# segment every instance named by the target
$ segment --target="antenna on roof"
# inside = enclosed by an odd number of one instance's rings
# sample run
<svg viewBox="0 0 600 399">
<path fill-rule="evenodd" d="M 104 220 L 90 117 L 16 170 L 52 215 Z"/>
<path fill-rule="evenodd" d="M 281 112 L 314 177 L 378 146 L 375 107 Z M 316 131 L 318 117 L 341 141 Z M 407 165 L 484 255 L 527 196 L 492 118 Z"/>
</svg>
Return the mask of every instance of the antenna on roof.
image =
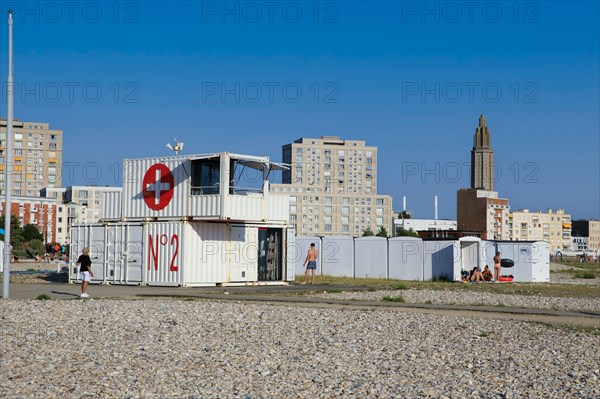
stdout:
<svg viewBox="0 0 600 399">
<path fill-rule="evenodd" d="M 175 145 L 171 145 L 170 143 L 165 144 L 167 145 L 165 146 L 171 150 L 175 151 L 175 155 L 179 155 L 179 152 L 183 150 L 184 143 L 182 142 L 180 142 L 175 138 L 174 137 Z"/>
</svg>

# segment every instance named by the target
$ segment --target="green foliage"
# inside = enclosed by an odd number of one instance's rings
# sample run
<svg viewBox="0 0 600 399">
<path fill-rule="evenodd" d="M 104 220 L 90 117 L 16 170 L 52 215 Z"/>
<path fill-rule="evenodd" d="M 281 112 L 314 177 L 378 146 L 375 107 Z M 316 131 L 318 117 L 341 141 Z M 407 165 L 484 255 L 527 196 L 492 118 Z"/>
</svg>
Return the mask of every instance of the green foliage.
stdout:
<svg viewBox="0 0 600 399">
<path fill-rule="evenodd" d="M 363 237 L 372 236 L 374 236 L 375 235 L 371 229 L 372 228 L 368 227 L 363 231 Z"/>
<path fill-rule="evenodd" d="M 482 331 L 479 333 L 479 337 L 488 337 L 490 334 L 491 333 L 486 331 Z"/>
<path fill-rule="evenodd" d="M 578 272 L 574 274 L 574 276 L 575 278 L 592 279 L 596 278 L 596 274 L 594 272 L 590 271 L 585 271 L 581 272 Z"/>
<path fill-rule="evenodd" d="M 24 241 L 28 242 L 34 240 L 39 240 L 40 242 L 44 239 L 43 235 L 34 224 L 27 224 L 23 229 L 23 235 Z"/>
<path fill-rule="evenodd" d="M 11 214 L 11 242 L 16 249 L 24 240 L 23 233 L 23 229 L 21 228 L 19 219 L 15 215 Z M 5 216 L 1 214 L 0 219 L 0 228 L 4 229 L 5 223 Z M 4 240 L 4 234 L 0 234 L 0 240 Z"/>
<path fill-rule="evenodd" d="M 45 247 L 42 241 L 38 239 L 32 239 L 27 245 L 28 249 L 35 255 L 43 255 L 45 252 Z"/>
<path fill-rule="evenodd" d="M 404 303 L 405 301 L 405 299 L 401 296 L 394 296 L 396 297 L 389 296 L 385 295 L 382 300 L 387 302 L 391 302 Z"/>
<path fill-rule="evenodd" d="M 437 275 L 433 277 L 432 281 L 435 282 L 446 282 L 450 281 L 447 275 Z"/>
<path fill-rule="evenodd" d="M 376 235 L 379 237 L 388 237 L 388 233 L 386 228 L 382 226 L 378 229 L 378 231 Z"/>
<path fill-rule="evenodd" d="M 411 229 L 406 229 L 402 227 L 398 227 L 396 230 L 396 236 L 402 236 L 415 237 L 419 237 L 417 233 Z"/>
<path fill-rule="evenodd" d="M 35 299 L 40 300 L 49 300 L 51 299 L 49 295 L 45 294 L 41 294 Z"/>
<path fill-rule="evenodd" d="M 411 214 L 405 210 L 403 210 L 403 211 L 399 213 L 398 218 L 401 219 L 411 219 Z"/>
</svg>

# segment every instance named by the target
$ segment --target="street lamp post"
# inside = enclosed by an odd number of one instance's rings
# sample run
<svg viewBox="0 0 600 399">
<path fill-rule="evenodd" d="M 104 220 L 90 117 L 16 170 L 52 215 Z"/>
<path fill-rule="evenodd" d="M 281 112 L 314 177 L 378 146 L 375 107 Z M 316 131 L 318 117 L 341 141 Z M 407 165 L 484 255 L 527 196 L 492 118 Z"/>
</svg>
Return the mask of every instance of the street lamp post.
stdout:
<svg viewBox="0 0 600 399">
<path fill-rule="evenodd" d="M 2 298 L 9 299 L 9 293 L 10 263 L 11 257 L 10 233 L 11 223 L 11 192 L 12 186 L 11 182 L 13 163 L 13 151 L 12 147 L 13 137 L 13 103 L 14 93 L 13 70 L 13 39 L 12 35 L 13 21 L 12 10 L 8 10 L 8 68 L 7 91 L 7 127 L 5 160 L 5 204 L 4 208 L 5 212 L 4 257 L 3 282 L 3 291 Z"/>
</svg>

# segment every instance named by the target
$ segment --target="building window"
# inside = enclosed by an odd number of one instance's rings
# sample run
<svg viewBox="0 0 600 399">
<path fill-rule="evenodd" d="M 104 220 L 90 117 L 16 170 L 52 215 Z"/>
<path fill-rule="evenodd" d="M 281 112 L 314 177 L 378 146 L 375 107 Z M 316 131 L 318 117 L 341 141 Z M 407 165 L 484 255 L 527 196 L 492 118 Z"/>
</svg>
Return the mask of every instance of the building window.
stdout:
<svg viewBox="0 0 600 399">
<path fill-rule="evenodd" d="M 327 232 L 332 232 L 332 225 L 330 224 L 325 224 L 324 227 L 324 231 Z"/>
<path fill-rule="evenodd" d="M 341 210 L 343 215 L 348 215 L 349 213 L 349 207 L 342 207 Z"/>
</svg>

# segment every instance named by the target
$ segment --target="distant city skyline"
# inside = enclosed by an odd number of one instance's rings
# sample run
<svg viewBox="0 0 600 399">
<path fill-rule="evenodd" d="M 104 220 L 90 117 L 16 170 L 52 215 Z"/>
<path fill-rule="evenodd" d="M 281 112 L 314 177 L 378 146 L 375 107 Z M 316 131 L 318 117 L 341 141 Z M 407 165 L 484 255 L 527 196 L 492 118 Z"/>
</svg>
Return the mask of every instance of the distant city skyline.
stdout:
<svg viewBox="0 0 600 399">
<path fill-rule="evenodd" d="M 302 137 L 339 136 L 347 140 L 363 140 L 379 149 L 378 193 L 392 195 L 395 209 L 401 208 L 403 194 L 417 218 L 433 218 L 433 195 L 439 195 L 439 218 L 456 219 L 456 189 L 470 186 L 470 152 L 476 120 L 482 112 L 492 133 L 496 168 L 494 189 L 510 201 L 511 209 L 564 209 L 574 217 L 600 219 L 600 189 L 599 6 L 597 2 L 570 2 L 568 8 L 553 2 L 537 2 L 534 10 L 521 3 L 489 3 L 501 8 L 501 17 L 465 10 L 457 21 L 443 3 L 431 2 L 432 12 L 420 9 L 422 2 L 386 2 L 371 4 L 356 2 L 290 3 L 270 14 L 265 7 L 257 21 L 243 3 L 229 2 L 233 15 L 219 8 L 222 2 L 119 2 L 117 8 L 100 3 L 83 3 L 75 10 L 62 9 L 60 16 L 40 2 L 24 13 L 15 8 L 15 119 L 47 123 L 64 132 L 62 185 L 120 185 L 122 159 L 170 154 L 165 145 L 176 137 L 185 143 L 183 154 L 226 151 L 270 156 L 274 160 L 281 161 L 281 146 Z M 0 117 L 6 117 L 6 3 L 0 7 Z M 297 5 L 302 10 L 297 19 L 292 12 Z"/>
</svg>

